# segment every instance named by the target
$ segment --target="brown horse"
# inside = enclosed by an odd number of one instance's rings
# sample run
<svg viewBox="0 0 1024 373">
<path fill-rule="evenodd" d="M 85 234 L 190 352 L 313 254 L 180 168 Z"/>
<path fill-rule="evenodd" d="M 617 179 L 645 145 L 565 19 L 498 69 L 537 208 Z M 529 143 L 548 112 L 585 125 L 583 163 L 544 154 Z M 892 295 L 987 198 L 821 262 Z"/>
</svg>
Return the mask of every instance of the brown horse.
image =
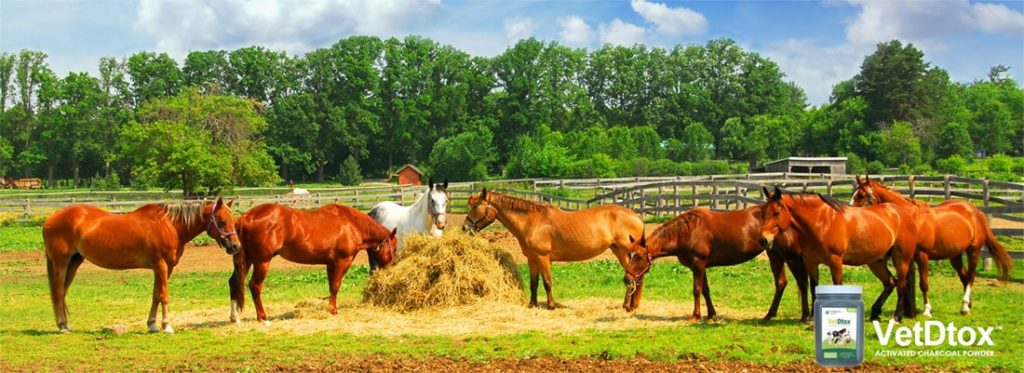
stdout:
<svg viewBox="0 0 1024 373">
<path fill-rule="evenodd" d="M 174 333 L 169 321 L 167 281 L 183 253 L 185 244 L 204 231 L 213 238 L 230 254 L 238 253 L 240 244 L 234 228 L 234 221 L 230 208 L 233 201 L 225 203 L 219 198 L 216 202 L 192 202 L 168 204 L 148 204 L 128 214 L 117 215 L 88 205 L 74 205 L 61 209 L 47 218 L 43 226 L 43 232 L 51 297 L 58 327 L 62 333 L 70 332 L 67 322 L 66 294 L 80 265 L 87 260 L 102 268 L 118 269 L 150 268 L 154 273 L 154 285 L 151 309 L 147 323 L 151 333 L 160 331 L 156 325 L 157 304 L 162 304 L 162 330 L 167 333 Z"/>
<path fill-rule="evenodd" d="M 564 211 L 556 207 L 516 198 L 494 192 L 488 192 L 485 187 L 480 194 L 470 196 L 467 204 L 469 211 L 463 228 L 480 230 L 495 220 L 500 221 L 518 240 L 523 253 L 527 258 L 530 271 L 531 306 L 537 306 L 538 275 L 543 275 L 544 287 L 547 294 L 547 309 L 554 309 L 556 304 L 552 290 L 551 261 L 573 262 L 591 259 L 610 248 L 625 269 L 627 263 L 627 255 L 630 244 L 629 237 L 641 237 L 644 229 L 643 221 L 636 213 L 622 206 L 602 206 L 579 211 Z M 627 298 L 624 303 L 624 307 L 631 305 L 631 300 Z M 638 303 L 640 291 L 636 291 L 636 299 Z M 642 290 L 642 281 L 638 286 Z"/>
<path fill-rule="evenodd" d="M 965 316 L 971 312 L 971 291 L 982 247 L 988 247 L 999 269 L 999 279 L 1005 281 L 1012 267 L 1012 259 L 1003 246 L 997 242 L 985 214 L 972 204 L 964 201 L 946 201 L 933 208 L 924 202 L 908 198 L 899 193 L 868 177 L 861 179 L 858 174 L 856 178 L 857 185 L 852 198 L 852 204 L 856 206 L 874 205 L 880 203 L 893 203 L 917 209 L 918 250 L 915 258 L 919 268 L 920 286 L 924 300 L 924 315 L 931 318 L 931 307 L 928 295 L 929 260 L 939 260 L 948 259 L 957 273 L 964 288 L 964 293 L 961 311 Z M 968 265 L 965 271 L 962 259 L 963 253 L 967 253 Z"/>
<path fill-rule="evenodd" d="M 653 259 L 668 256 L 676 256 L 681 264 L 689 268 L 693 274 L 694 309 L 690 321 L 700 321 L 700 298 L 702 294 L 707 303 L 707 320 L 712 321 L 716 314 L 710 295 L 710 291 L 705 271 L 710 267 L 735 265 L 753 259 L 766 249 L 760 245 L 760 205 L 741 210 L 725 212 L 718 212 L 700 208 L 683 213 L 655 230 L 649 239 L 643 236 L 632 245 L 627 273 L 627 294 L 633 290 L 632 282 L 641 277 L 649 270 Z M 787 262 L 798 283 L 802 308 L 801 320 L 806 321 L 810 316 L 807 299 L 807 276 L 799 257 L 790 253 L 797 253 L 795 231 L 787 230 L 775 239 L 776 243 L 769 252 L 769 258 L 776 285 L 773 301 L 765 320 L 774 317 L 787 282 L 783 267 Z"/>
<path fill-rule="evenodd" d="M 336 314 L 336 296 L 342 280 L 359 250 L 366 250 L 375 261 L 383 266 L 391 263 L 397 243 L 395 230 L 389 231 L 367 215 L 351 207 L 339 205 L 327 205 L 311 211 L 300 210 L 276 204 L 262 204 L 251 209 L 239 218 L 238 224 L 243 250 L 235 258 L 234 271 L 229 281 L 231 302 L 231 322 L 240 322 L 239 314 L 244 305 L 243 283 L 251 266 L 253 273 L 249 284 L 257 314 L 257 320 L 268 324 L 261 296 L 263 283 L 266 278 L 271 259 L 278 255 L 290 261 L 303 264 L 326 265 L 330 292 L 328 312 Z"/>
<path fill-rule="evenodd" d="M 897 273 L 895 284 L 898 301 L 894 315 L 896 321 L 902 320 L 907 274 L 915 253 L 917 234 L 913 211 L 895 204 L 883 204 L 861 208 L 848 207 L 818 194 L 784 194 L 776 187 L 768 202 L 762 205 L 762 235 L 761 244 L 770 248 L 777 236 L 791 227 L 797 231 L 797 242 L 812 283 L 817 284 L 818 274 L 817 265 L 823 263 L 829 266 L 834 284 L 842 284 L 842 265 L 867 265 L 883 284 L 884 289 L 871 308 L 871 320 L 879 319 L 883 305 L 894 288 L 892 276 L 886 265 L 887 257 L 892 257 Z"/>
</svg>

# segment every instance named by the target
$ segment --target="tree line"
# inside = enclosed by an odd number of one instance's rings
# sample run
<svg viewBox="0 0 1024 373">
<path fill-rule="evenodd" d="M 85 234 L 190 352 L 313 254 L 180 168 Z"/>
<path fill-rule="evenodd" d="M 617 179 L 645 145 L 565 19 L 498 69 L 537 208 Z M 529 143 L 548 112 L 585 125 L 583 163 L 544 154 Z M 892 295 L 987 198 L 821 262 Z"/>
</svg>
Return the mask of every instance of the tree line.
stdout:
<svg viewBox="0 0 1024 373">
<path fill-rule="evenodd" d="M 46 53 L 28 50 L 0 55 L 0 175 L 37 176 L 79 185 L 88 177 L 91 185 L 181 188 L 188 194 L 214 193 L 233 186 L 270 184 L 288 180 L 359 182 L 362 177 L 389 177 L 401 165 L 412 163 L 439 177 L 462 180 L 502 177 L 598 177 L 742 172 L 769 160 L 792 156 L 848 156 L 852 171 L 877 172 L 897 167 L 906 172 L 986 172 L 1012 179 L 1021 165 L 1010 156 L 1021 156 L 1024 118 L 1024 92 L 1001 65 L 993 67 L 986 81 L 952 83 L 946 71 L 927 62 L 921 50 L 897 40 L 879 44 L 875 52 L 865 58 L 858 74 L 836 85 L 828 103 L 809 108 L 803 90 L 787 80 L 776 63 L 725 38 L 667 49 L 608 45 L 590 52 L 532 38 L 522 40 L 493 58 L 478 57 L 421 36 L 384 39 L 357 35 L 295 57 L 256 45 L 235 50 L 192 51 L 180 64 L 165 53 L 139 52 L 122 59 L 101 58 L 96 75 L 74 72 L 59 78 L 48 66 Z"/>
</svg>

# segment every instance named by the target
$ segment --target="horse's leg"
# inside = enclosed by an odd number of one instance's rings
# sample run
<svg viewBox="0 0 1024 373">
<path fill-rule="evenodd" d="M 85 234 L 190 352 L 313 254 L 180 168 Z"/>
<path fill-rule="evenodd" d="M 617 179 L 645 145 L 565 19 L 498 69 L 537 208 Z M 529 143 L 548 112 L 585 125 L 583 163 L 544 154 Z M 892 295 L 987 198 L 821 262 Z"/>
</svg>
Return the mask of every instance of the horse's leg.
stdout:
<svg viewBox="0 0 1024 373">
<path fill-rule="evenodd" d="M 968 259 L 968 266 L 966 272 L 966 283 L 961 312 L 964 315 L 970 315 L 971 312 L 972 302 L 971 294 L 976 274 L 976 269 L 979 262 L 981 251 L 981 247 L 976 248 L 971 248 L 966 251 Z"/>
<path fill-rule="evenodd" d="M 931 318 L 932 316 L 930 301 L 928 296 L 929 284 L 929 261 L 927 255 L 922 252 L 919 252 L 916 258 L 920 280 L 919 286 L 923 297 L 924 307 L 923 313 L 925 317 Z M 913 286 L 913 284 L 909 284 L 908 286 Z"/>
<path fill-rule="evenodd" d="M 65 301 L 65 296 L 66 272 L 69 267 L 70 259 L 65 257 L 61 257 L 56 254 L 48 253 L 46 258 L 47 266 L 47 271 L 50 288 L 51 297 L 57 326 L 61 333 L 69 333 L 71 331 L 67 324 L 67 309 Z M 50 258 L 55 255 L 58 258 Z"/>
<path fill-rule="evenodd" d="M 638 309 L 639 305 L 642 295 L 644 284 L 644 278 L 642 277 L 637 279 L 633 293 L 630 305 L 632 310 Z"/>
<path fill-rule="evenodd" d="M 229 279 L 230 296 L 231 300 L 230 321 L 234 323 L 240 323 L 241 319 L 240 314 L 244 305 L 245 290 L 244 285 L 251 264 L 245 259 L 244 252 L 240 252 L 233 256 L 234 269 L 232 275 Z"/>
<path fill-rule="evenodd" d="M 871 308 L 870 320 L 875 321 L 880 320 L 881 311 L 883 306 L 895 286 L 895 282 L 885 263 L 884 259 L 875 262 L 868 265 L 870 269 L 881 282 L 884 288 L 874 303 Z"/>
<path fill-rule="evenodd" d="M 710 294 L 710 288 L 708 283 L 706 270 L 702 282 L 702 293 L 707 304 L 708 313 L 707 316 L 707 321 L 712 322 L 717 313 L 716 312 L 713 305 Z"/>
<path fill-rule="evenodd" d="M 80 254 L 75 253 L 70 259 L 65 277 L 64 290 L 66 296 L 69 288 L 74 279 L 78 269 L 84 261 L 84 257 Z"/>
<path fill-rule="evenodd" d="M 539 277 L 540 270 L 540 266 L 537 259 L 532 258 L 528 258 L 528 263 L 530 275 L 530 300 L 529 307 L 537 307 L 538 305 L 537 297 Z"/>
<path fill-rule="evenodd" d="M 269 267 L 270 260 L 253 263 L 253 272 L 249 284 L 250 291 L 253 299 L 254 307 L 256 310 L 258 322 L 263 322 L 265 326 L 270 324 L 267 318 L 262 301 L 261 294 L 263 283 L 266 278 Z"/>
<path fill-rule="evenodd" d="M 690 322 L 697 322 L 701 319 L 700 302 L 700 298 L 703 292 L 703 286 L 704 268 L 703 263 L 699 263 L 695 260 L 691 269 L 693 276 L 692 290 L 694 299 L 694 308 L 690 318 Z"/>
<path fill-rule="evenodd" d="M 782 253 L 778 250 L 768 250 L 767 253 L 769 260 L 772 273 L 775 281 L 775 293 L 771 304 L 767 314 L 762 318 L 765 320 L 769 320 L 776 316 L 780 301 L 787 285 L 787 281 L 784 269 L 785 265 Z"/>
<path fill-rule="evenodd" d="M 327 272 L 330 289 L 330 294 L 328 310 L 331 314 L 336 315 L 337 313 L 336 301 L 337 293 L 340 287 L 343 278 L 352 264 L 353 257 L 349 257 L 343 258 L 327 265 Z"/>
<path fill-rule="evenodd" d="M 829 263 L 827 263 L 829 267 L 832 279 L 833 285 L 841 285 L 843 282 L 843 269 L 842 256 L 836 255 L 831 255 Z"/>
<path fill-rule="evenodd" d="M 895 254 L 902 250 L 898 248 L 894 248 L 893 262 L 896 272 L 896 278 L 895 278 L 897 293 L 897 302 L 893 318 L 897 322 L 901 321 L 905 313 L 909 315 L 913 315 L 912 311 L 907 309 L 908 280 L 908 276 L 913 258 L 913 254 L 908 257 L 901 257 Z M 913 253 L 914 247 L 910 247 L 910 252 Z M 908 285 L 913 286 L 913 284 Z"/>
<path fill-rule="evenodd" d="M 169 274 L 169 270 L 167 264 L 162 260 L 157 260 L 153 268 L 154 278 L 154 284 L 152 304 L 149 316 L 147 320 L 147 325 L 150 333 L 155 333 L 160 331 L 161 329 L 157 327 L 156 320 L 157 310 L 158 304 L 162 306 L 163 319 L 162 324 L 163 330 L 168 333 L 173 333 L 173 329 L 169 326 L 169 321 L 167 305 L 169 298 L 167 290 L 167 281 Z"/>
<path fill-rule="evenodd" d="M 818 264 L 804 258 L 803 262 L 808 278 L 809 282 L 809 292 L 812 305 L 816 299 L 816 295 L 815 293 L 817 285 L 818 287 L 820 273 Z M 813 319 L 814 316 L 812 312 L 811 318 Z"/>
<path fill-rule="evenodd" d="M 808 300 L 808 283 L 809 277 L 802 261 L 797 259 L 787 261 L 790 269 L 797 283 L 799 299 L 801 304 L 801 322 L 806 322 L 810 320 L 811 316 Z"/>
<path fill-rule="evenodd" d="M 540 258 L 539 259 L 541 272 L 547 297 L 547 308 L 552 311 L 556 306 L 556 302 L 554 298 L 552 287 L 551 268 L 550 257 L 545 256 Z"/>
</svg>

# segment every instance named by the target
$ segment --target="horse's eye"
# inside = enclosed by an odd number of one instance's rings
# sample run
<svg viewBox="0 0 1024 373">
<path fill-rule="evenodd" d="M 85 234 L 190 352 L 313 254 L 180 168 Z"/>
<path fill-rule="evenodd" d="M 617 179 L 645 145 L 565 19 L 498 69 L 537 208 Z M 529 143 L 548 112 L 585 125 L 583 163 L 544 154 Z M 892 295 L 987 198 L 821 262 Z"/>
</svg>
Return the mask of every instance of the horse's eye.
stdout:
<svg viewBox="0 0 1024 373">
<path fill-rule="evenodd" d="M 774 211 L 773 216 L 778 216 L 780 215 L 780 211 Z"/>
</svg>

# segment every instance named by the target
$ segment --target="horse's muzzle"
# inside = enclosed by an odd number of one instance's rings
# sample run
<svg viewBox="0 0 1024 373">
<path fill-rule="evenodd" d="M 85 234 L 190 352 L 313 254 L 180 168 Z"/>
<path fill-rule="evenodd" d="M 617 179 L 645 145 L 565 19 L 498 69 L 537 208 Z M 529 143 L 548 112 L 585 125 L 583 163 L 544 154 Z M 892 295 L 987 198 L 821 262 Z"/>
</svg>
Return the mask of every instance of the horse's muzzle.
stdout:
<svg viewBox="0 0 1024 373">
<path fill-rule="evenodd" d="M 446 215 L 444 214 L 440 214 L 436 216 L 435 217 L 435 225 L 437 229 L 441 229 L 442 230 L 445 228 L 446 224 Z"/>
<path fill-rule="evenodd" d="M 237 254 L 240 250 L 240 245 L 238 244 L 233 243 L 229 242 L 229 243 L 225 245 L 221 245 L 225 250 L 228 255 L 233 255 Z"/>
<path fill-rule="evenodd" d="M 772 249 L 773 243 L 774 240 L 769 240 L 768 238 L 762 237 L 759 241 L 761 248 L 768 250 Z"/>
</svg>

